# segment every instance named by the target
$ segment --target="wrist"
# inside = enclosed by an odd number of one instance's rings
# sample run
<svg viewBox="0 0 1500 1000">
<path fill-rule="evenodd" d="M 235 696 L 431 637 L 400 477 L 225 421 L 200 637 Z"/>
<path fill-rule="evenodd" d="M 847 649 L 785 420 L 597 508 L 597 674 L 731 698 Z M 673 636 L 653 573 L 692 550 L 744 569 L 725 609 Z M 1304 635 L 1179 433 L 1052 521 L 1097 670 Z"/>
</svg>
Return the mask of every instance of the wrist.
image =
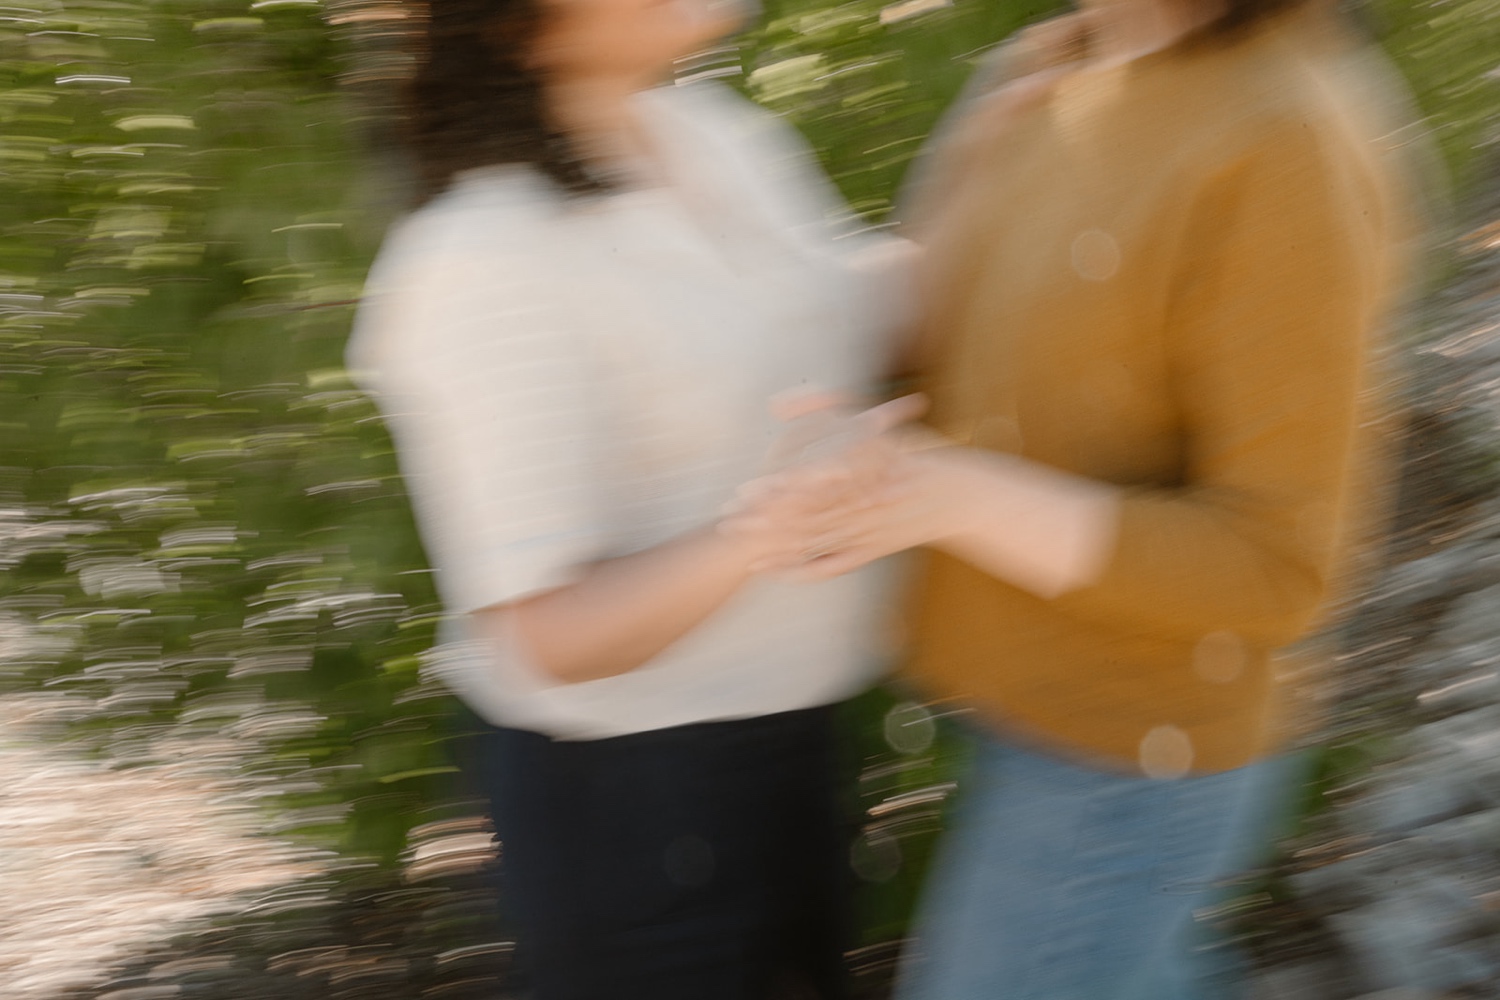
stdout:
<svg viewBox="0 0 1500 1000">
<path fill-rule="evenodd" d="M 911 454 L 907 459 L 910 463 L 909 486 L 919 500 L 917 507 L 922 516 L 921 533 L 927 537 L 926 544 L 940 546 L 961 538 L 972 530 L 976 506 L 975 497 L 979 490 L 974 482 L 978 455 L 970 449 L 955 445 L 932 448 Z"/>
<path fill-rule="evenodd" d="M 773 566 L 781 553 L 779 546 L 772 544 L 770 533 L 750 523 L 745 515 L 725 516 L 707 530 L 705 544 L 713 548 L 718 559 L 727 571 L 748 578 L 766 572 Z"/>
<path fill-rule="evenodd" d="M 949 531 L 933 545 L 1008 582 L 1048 599 L 1093 582 L 1103 571 L 1113 547 L 1119 500 L 1118 487 L 1031 462 L 1016 455 L 955 447 L 935 468 L 934 478 L 948 508 Z"/>
</svg>

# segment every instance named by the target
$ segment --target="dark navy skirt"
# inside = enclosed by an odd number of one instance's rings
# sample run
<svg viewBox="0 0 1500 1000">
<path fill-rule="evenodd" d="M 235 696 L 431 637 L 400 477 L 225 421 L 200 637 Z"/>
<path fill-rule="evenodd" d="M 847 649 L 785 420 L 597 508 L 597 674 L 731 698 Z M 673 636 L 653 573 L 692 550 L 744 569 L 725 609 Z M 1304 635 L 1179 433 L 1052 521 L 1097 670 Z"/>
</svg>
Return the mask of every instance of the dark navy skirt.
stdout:
<svg viewBox="0 0 1500 1000">
<path fill-rule="evenodd" d="M 474 757 L 501 844 L 501 904 L 516 927 L 516 968 L 536 1000 L 834 1000 L 845 995 L 843 963 L 848 889 L 849 797 L 835 734 L 836 706 L 743 720 L 705 723 L 593 741 L 562 741 L 520 730 L 484 727 Z"/>
</svg>

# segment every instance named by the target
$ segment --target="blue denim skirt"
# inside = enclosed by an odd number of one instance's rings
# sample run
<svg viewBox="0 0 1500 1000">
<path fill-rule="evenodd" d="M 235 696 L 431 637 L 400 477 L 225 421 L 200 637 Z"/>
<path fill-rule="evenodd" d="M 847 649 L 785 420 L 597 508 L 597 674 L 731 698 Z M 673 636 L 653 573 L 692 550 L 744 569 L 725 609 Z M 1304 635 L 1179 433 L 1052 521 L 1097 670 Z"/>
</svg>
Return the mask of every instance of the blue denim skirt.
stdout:
<svg viewBox="0 0 1500 1000">
<path fill-rule="evenodd" d="M 1298 769 L 1294 758 L 1271 760 L 1228 772 L 1168 780 L 1121 775 L 1066 761 L 975 730 L 973 763 L 958 814 L 939 854 L 896 994 L 900 1000 L 1206 1000 L 1238 996 L 1237 976 L 1221 949 L 1208 949 L 1208 935 L 1194 914 L 1222 899 L 1225 879 L 1253 862 L 1271 836 Z"/>
</svg>

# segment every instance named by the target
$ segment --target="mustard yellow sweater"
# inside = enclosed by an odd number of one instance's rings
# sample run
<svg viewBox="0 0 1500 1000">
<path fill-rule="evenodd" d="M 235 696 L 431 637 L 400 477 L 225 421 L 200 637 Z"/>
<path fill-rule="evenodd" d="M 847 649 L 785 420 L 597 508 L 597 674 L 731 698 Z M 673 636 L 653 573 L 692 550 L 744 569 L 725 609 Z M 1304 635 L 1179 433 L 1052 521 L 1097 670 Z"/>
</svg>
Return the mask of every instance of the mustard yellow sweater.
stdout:
<svg viewBox="0 0 1500 1000">
<path fill-rule="evenodd" d="M 945 555 L 929 555 L 915 597 L 913 674 L 929 692 L 969 701 L 1000 730 L 1109 767 L 1158 776 L 1234 768 L 1270 751 L 1276 739 L 1278 695 L 1274 653 L 1310 632 L 1326 605 L 1378 477 L 1370 401 L 1378 335 L 1401 288 L 1407 216 L 1359 73 L 1300 20 L 1282 22 L 1231 43 L 1182 44 L 1113 69 L 1064 72 L 938 173 L 946 179 L 925 234 L 931 253 L 929 341 L 938 345 L 927 381 L 938 429 L 963 442 L 1024 457 L 1124 487 L 1117 537 L 1103 578 L 1058 600 L 1040 600 Z"/>
</svg>

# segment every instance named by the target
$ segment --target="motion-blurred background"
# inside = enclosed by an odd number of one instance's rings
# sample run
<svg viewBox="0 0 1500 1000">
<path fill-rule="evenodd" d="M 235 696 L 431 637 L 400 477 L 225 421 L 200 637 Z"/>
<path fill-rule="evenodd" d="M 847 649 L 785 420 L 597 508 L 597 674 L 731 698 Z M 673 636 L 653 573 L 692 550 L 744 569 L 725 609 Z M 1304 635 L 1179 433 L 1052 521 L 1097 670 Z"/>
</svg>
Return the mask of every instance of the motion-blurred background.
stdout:
<svg viewBox="0 0 1500 1000">
<path fill-rule="evenodd" d="M 396 98 L 414 6 L 399 0 L 18 0 L 0 11 L 0 997 L 10 1000 L 494 998 L 509 955 L 484 869 L 495 848 L 458 771 L 466 720 L 422 666 L 439 611 L 384 430 L 339 367 L 354 303 L 384 228 L 409 199 L 408 171 L 394 141 Z M 1208 920 L 1226 922 L 1256 955 L 1263 998 L 1335 1000 L 1400 987 L 1417 996 L 1500 997 L 1500 405 L 1500 4 L 1493 0 L 1370 0 L 1354 11 L 1408 78 L 1447 169 L 1439 246 L 1405 344 L 1411 413 L 1406 476 L 1388 570 L 1344 631 L 1331 723 L 1318 735 L 1312 777 L 1278 858 L 1237 885 Z M 1030 0 L 770 0 L 753 32 L 680 68 L 721 77 L 801 126 L 857 211 L 879 224 L 906 166 L 985 48 L 1055 7 Z M 856 970 L 868 996 L 881 996 L 956 768 L 940 724 L 926 708 L 881 691 L 850 716 L 862 748 L 860 798 L 867 825 L 849 860 L 867 888 Z"/>
</svg>

